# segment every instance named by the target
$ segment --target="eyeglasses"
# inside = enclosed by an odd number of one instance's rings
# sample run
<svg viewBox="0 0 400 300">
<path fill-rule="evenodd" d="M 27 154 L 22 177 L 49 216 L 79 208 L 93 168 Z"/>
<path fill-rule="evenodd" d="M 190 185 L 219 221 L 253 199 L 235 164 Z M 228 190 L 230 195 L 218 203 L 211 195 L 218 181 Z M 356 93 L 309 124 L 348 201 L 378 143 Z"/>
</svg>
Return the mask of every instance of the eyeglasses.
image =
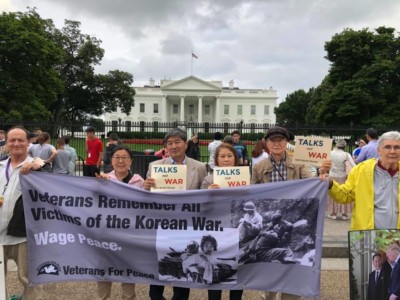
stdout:
<svg viewBox="0 0 400 300">
<path fill-rule="evenodd" d="M 125 156 L 121 157 L 117 156 L 114 156 L 111 158 L 117 161 L 123 160 L 121 161 L 126 161 L 130 160 L 130 157 Z"/>
<path fill-rule="evenodd" d="M 381 148 L 387 151 L 391 151 L 392 150 L 396 151 L 400 151 L 400 145 L 390 146 L 392 145 L 386 145 L 382 147 Z"/>
</svg>

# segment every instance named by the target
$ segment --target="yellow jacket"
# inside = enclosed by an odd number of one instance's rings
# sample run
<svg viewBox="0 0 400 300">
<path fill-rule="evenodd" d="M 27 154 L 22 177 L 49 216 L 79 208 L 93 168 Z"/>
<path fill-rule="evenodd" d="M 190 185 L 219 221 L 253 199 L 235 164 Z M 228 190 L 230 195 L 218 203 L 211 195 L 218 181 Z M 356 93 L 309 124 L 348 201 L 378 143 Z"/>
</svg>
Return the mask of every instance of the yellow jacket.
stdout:
<svg viewBox="0 0 400 300">
<path fill-rule="evenodd" d="M 354 206 L 352 214 L 351 225 L 351 230 L 365 230 L 374 229 L 374 169 L 377 162 L 374 157 L 359 164 L 352 169 L 345 183 L 341 185 L 334 181 L 332 187 L 329 191 L 329 195 L 338 203 L 345 204 L 354 202 Z M 400 220 L 398 216 L 397 228 L 400 228 Z M 399 194 L 400 190 L 399 186 L 398 199 L 400 208 Z"/>
</svg>

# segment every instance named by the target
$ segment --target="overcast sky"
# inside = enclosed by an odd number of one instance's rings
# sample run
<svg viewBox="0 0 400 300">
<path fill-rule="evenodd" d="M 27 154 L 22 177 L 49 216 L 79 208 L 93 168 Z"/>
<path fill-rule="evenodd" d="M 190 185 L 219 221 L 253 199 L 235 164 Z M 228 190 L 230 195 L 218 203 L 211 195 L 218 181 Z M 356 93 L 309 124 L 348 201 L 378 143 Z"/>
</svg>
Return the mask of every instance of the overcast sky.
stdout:
<svg viewBox="0 0 400 300">
<path fill-rule="evenodd" d="M 375 29 L 380 26 L 390 26 L 400 31 L 400 0 L 392 0 L 216 0 L 194 1 L 186 0 L 0 0 L 0 11 L 26 11 L 26 7 L 35 7 L 42 18 L 52 18 L 58 28 L 62 27 L 65 19 L 80 21 L 82 32 L 96 37 L 101 40 L 106 53 L 97 71 L 104 74 L 113 69 L 118 69 L 132 73 L 135 79 L 135 86 L 146 85 L 151 77 L 158 83 L 161 79 L 181 79 L 191 74 L 191 50 L 199 57 L 193 61 L 193 75 L 205 80 L 221 80 L 226 87 L 233 78 L 236 87 L 262 89 L 272 87 L 278 91 L 279 101 L 284 100 L 287 94 L 299 89 L 308 89 L 319 85 L 329 69 L 329 62 L 325 59 L 324 43 L 346 28 L 360 29 L 365 28 Z"/>
</svg>

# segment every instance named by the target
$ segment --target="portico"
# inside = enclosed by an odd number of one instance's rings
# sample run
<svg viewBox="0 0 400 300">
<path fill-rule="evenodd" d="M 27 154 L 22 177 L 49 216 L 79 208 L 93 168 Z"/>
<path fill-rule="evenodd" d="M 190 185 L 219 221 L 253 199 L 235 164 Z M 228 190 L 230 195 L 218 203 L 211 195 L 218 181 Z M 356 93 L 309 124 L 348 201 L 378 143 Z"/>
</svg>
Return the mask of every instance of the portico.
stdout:
<svg viewBox="0 0 400 300">
<path fill-rule="evenodd" d="M 228 87 L 223 87 L 222 81 L 205 81 L 194 76 L 189 76 L 179 80 L 161 80 L 157 86 L 154 80 L 150 78 L 150 84 L 142 87 L 135 87 L 136 92 L 135 99 L 135 106 L 129 116 L 120 114 L 119 112 L 106 114 L 106 121 L 118 120 L 121 117 L 123 121 L 166 122 L 183 122 L 212 123 L 239 122 L 243 119 L 245 122 L 264 123 L 275 123 L 275 117 L 273 110 L 276 105 L 277 96 L 276 91 L 271 88 L 262 90 L 256 89 L 240 89 L 234 86 L 234 82 L 231 80 Z"/>
</svg>

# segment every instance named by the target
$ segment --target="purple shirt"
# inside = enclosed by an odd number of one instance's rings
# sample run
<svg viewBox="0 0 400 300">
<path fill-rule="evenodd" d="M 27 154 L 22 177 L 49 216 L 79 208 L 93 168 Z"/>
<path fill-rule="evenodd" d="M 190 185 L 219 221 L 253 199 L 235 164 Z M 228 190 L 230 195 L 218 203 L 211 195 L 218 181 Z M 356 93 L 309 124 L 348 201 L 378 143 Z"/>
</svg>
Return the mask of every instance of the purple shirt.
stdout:
<svg viewBox="0 0 400 300">
<path fill-rule="evenodd" d="M 361 148 L 360 154 L 358 156 L 355 161 L 356 164 L 360 163 L 368 159 L 373 158 L 379 158 L 379 155 L 377 151 L 378 145 L 378 140 L 370 140 L 368 144 Z"/>
</svg>

